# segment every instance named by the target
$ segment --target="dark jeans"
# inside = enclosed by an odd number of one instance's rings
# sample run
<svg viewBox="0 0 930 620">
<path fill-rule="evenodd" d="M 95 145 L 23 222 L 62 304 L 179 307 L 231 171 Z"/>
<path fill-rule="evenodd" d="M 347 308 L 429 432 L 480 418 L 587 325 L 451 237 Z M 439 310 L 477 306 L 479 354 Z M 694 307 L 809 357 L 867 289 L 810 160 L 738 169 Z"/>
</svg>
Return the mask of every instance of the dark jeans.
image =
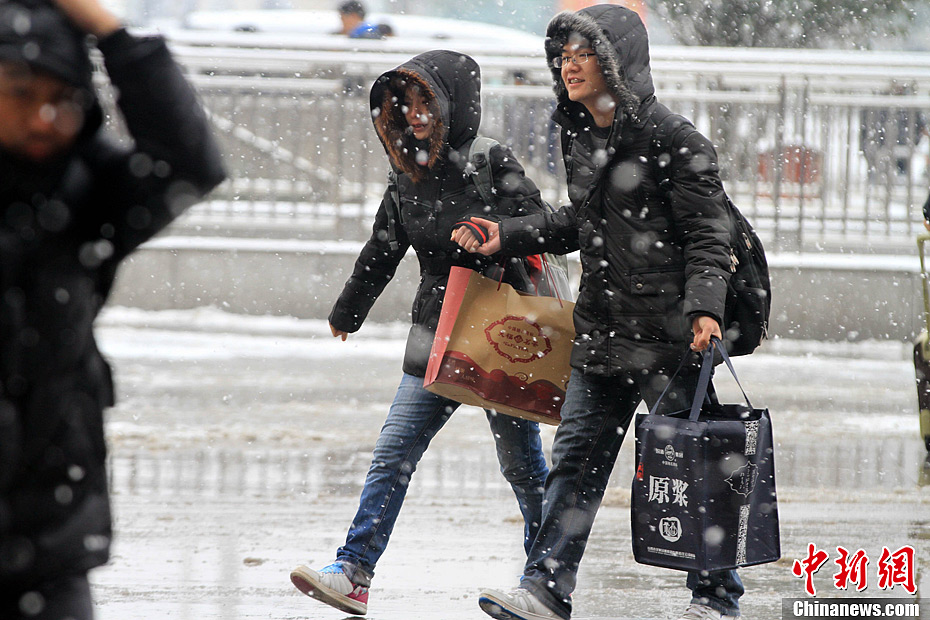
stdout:
<svg viewBox="0 0 930 620">
<path fill-rule="evenodd" d="M 619 451 L 639 403 L 644 400 L 651 408 L 668 382 L 668 376 L 660 374 L 632 374 L 608 378 L 589 376 L 573 369 L 561 413 L 562 421 L 557 431 L 552 450 L 552 468 L 547 481 L 542 525 L 528 557 L 521 584 L 563 617 L 571 616 L 571 594 L 575 588 L 577 571 L 599 506 Z M 705 573 L 688 573 L 687 586 L 692 592 L 692 602 L 708 605 L 723 613 L 739 616 L 738 600 L 744 589 L 735 570 Z M 678 411 L 690 406 L 697 381 L 698 368 L 682 370 L 662 402 L 657 413 Z"/>
<path fill-rule="evenodd" d="M 29 588 L 13 587 L 0 583 L 0 618 L 7 620 L 92 620 L 94 614 L 89 584 L 86 573 L 55 578 L 41 583 Z"/>
<path fill-rule="evenodd" d="M 369 586 L 377 562 L 385 549 L 402 506 L 411 477 L 430 442 L 460 404 L 427 391 L 423 386 L 423 378 L 404 374 L 393 403 L 375 446 L 373 458 L 361 496 L 359 508 L 348 533 L 345 545 L 337 551 L 337 560 L 343 563 L 350 578 L 359 585 Z M 511 485 L 524 518 L 524 545 L 528 552 L 541 522 L 543 490 L 548 470 L 543 452 L 537 423 L 489 412 L 487 416 L 495 439 L 501 472 Z"/>
</svg>

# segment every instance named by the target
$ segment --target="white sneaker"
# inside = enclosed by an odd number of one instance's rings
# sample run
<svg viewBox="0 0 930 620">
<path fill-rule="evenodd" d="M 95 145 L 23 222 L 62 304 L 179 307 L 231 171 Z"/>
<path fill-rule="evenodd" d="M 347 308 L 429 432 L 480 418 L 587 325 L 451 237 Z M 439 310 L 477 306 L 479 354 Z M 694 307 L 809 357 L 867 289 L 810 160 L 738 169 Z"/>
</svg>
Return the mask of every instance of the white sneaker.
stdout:
<svg viewBox="0 0 930 620">
<path fill-rule="evenodd" d="M 479 605 L 485 613 L 498 620 L 561 620 L 561 617 L 549 608 L 534 595 L 526 589 L 517 587 L 508 593 L 488 589 L 482 590 L 479 596 Z"/>
<path fill-rule="evenodd" d="M 290 574 L 291 581 L 300 591 L 309 596 L 347 613 L 358 615 L 367 614 L 368 588 L 353 583 L 344 572 L 341 564 L 337 562 L 317 571 L 302 565 L 294 569 Z"/>
<path fill-rule="evenodd" d="M 693 603 L 691 603 L 684 613 L 680 616 L 679 620 L 738 620 L 739 616 L 725 615 L 709 606 Z"/>
</svg>

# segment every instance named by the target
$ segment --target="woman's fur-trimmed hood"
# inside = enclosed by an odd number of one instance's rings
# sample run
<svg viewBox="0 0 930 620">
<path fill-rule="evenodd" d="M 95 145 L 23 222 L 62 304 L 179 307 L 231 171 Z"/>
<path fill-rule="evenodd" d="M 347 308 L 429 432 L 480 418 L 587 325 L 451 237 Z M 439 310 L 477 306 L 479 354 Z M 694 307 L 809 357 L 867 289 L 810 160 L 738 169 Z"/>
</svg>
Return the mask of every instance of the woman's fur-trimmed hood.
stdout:
<svg viewBox="0 0 930 620">
<path fill-rule="evenodd" d="M 647 33 L 643 23 L 637 13 L 624 7 L 615 5 L 597 5 L 575 12 L 565 11 L 556 15 L 547 26 L 546 54 L 553 78 L 553 87 L 560 105 L 566 107 L 581 105 L 570 101 L 567 91 L 561 79 L 561 70 L 552 67 L 552 59 L 562 54 L 564 44 L 581 39 L 595 51 L 608 87 L 620 101 L 620 105 L 634 117 L 644 117 L 644 109 L 653 102 L 655 91 L 651 75 Z"/>
<path fill-rule="evenodd" d="M 393 166 L 401 172 L 406 173 L 416 182 L 422 179 L 428 167 L 432 169 L 442 158 L 449 147 L 456 149 L 476 137 L 481 116 L 480 103 L 480 71 L 476 62 L 470 57 L 461 53 L 443 50 L 437 50 L 421 54 L 380 76 L 371 88 L 370 105 L 374 126 Z M 409 132 L 403 109 L 405 91 L 410 86 L 417 86 L 425 97 L 434 121 L 433 130 L 425 145 Z M 426 154 L 417 156 L 419 144 Z"/>
</svg>

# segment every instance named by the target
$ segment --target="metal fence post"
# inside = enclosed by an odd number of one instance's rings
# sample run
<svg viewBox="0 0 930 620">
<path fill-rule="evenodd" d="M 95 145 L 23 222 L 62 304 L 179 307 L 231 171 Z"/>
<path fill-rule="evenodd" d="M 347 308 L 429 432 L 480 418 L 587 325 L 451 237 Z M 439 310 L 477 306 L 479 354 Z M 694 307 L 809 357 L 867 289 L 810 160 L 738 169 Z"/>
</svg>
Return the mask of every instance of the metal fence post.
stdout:
<svg viewBox="0 0 930 620">
<path fill-rule="evenodd" d="M 779 89 L 779 104 L 776 116 L 775 142 L 772 160 L 773 164 L 774 177 L 772 193 L 773 201 L 774 234 L 776 246 L 783 250 L 785 245 L 783 225 L 781 214 L 781 193 L 783 162 L 784 135 L 787 112 L 787 91 L 786 78 L 782 74 Z"/>
<path fill-rule="evenodd" d="M 798 251 L 801 251 L 803 244 L 803 238 L 805 211 L 805 178 L 807 171 L 806 167 L 808 150 L 807 143 L 807 118 L 809 110 L 809 78 L 805 78 L 802 93 L 800 127 L 800 143 L 798 146 L 798 168 L 799 172 L 798 185 L 798 225 L 796 241 Z"/>
</svg>

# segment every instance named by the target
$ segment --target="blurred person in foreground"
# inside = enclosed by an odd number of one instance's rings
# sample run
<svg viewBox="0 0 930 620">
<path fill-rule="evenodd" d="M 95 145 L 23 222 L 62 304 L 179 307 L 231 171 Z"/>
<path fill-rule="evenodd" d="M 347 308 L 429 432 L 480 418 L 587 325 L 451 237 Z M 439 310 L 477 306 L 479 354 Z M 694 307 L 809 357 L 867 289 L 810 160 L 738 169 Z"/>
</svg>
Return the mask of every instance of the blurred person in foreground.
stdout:
<svg viewBox="0 0 930 620">
<path fill-rule="evenodd" d="M 468 157 L 481 120 L 479 67 L 473 59 L 460 53 L 440 50 L 423 53 L 379 77 L 371 88 L 370 101 L 373 122 L 396 177 L 396 195 L 389 185 L 375 217 L 373 230 L 328 318 L 333 336 L 344 340 L 359 329 L 410 247 L 415 251 L 420 267 L 420 282 L 415 295 L 400 384 L 379 435 L 354 519 L 333 563 L 317 571 L 301 564 L 290 573 L 292 582 L 301 592 L 348 613 L 367 614 L 369 590 L 377 562 L 385 551 L 416 468 L 431 441 L 461 404 L 424 389 L 424 379 L 452 266 L 472 269 L 525 291 L 534 290 L 522 260 L 504 261 L 466 252 L 449 238 L 455 227 L 474 227 L 469 218 L 479 216 L 493 220 L 541 212 L 545 207 L 538 190 L 509 149 L 497 143 L 487 152 L 496 204 L 486 206 L 473 179 Z M 524 548 L 528 550 L 541 521 L 543 487 L 548 473 L 537 423 L 487 411 L 501 472 L 512 488 L 524 519 Z M 360 378 L 350 377 L 347 388 Z"/>
<path fill-rule="evenodd" d="M 93 322 L 109 294 L 119 262 L 225 177 L 203 110 L 161 38 L 138 38 L 128 33 L 117 18 L 95 0 L 8 0 L 0 5 L 0 336 L 0 619 L 85 620 L 94 616 L 87 571 L 108 561 L 112 533 L 106 471 L 103 411 L 114 403 L 110 368 L 94 343 Z M 93 34 L 119 98 L 119 105 L 136 146 L 121 147 L 103 137 L 103 115 L 94 92 L 86 37 Z"/>
<path fill-rule="evenodd" d="M 670 166 L 667 196 L 649 159 L 654 126 L 669 112 L 655 98 L 645 26 L 635 12 L 620 6 L 600 5 L 555 16 L 547 28 L 546 50 L 558 103 L 553 119 L 562 127 L 562 149 L 571 203 L 556 212 L 494 222 L 475 221 L 489 230 L 490 240 L 481 244 L 464 228 L 452 235 L 462 246 L 482 254 L 566 253 L 580 248 L 582 275 L 574 316 L 576 334 L 571 361 L 572 370 L 552 451 L 552 469 L 546 485 L 543 521 L 524 568 L 520 586 L 508 593 L 485 589 L 478 599 L 483 611 L 498 619 L 570 619 L 577 574 L 600 503 L 623 441 L 640 402 L 654 405 L 684 356 L 689 356 L 659 408 L 659 413 L 679 411 L 690 406 L 699 375 L 700 356 L 693 353 L 706 349 L 712 336 L 720 338 L 730 266 L 728 215 L 714 147 L 696 130 L 662 164 Z M 731 620 L 738 615 L 743 586 L 735 570 L 687 573 L 687 586 L 693 595 L 680 620 Z"/>
</svg>

